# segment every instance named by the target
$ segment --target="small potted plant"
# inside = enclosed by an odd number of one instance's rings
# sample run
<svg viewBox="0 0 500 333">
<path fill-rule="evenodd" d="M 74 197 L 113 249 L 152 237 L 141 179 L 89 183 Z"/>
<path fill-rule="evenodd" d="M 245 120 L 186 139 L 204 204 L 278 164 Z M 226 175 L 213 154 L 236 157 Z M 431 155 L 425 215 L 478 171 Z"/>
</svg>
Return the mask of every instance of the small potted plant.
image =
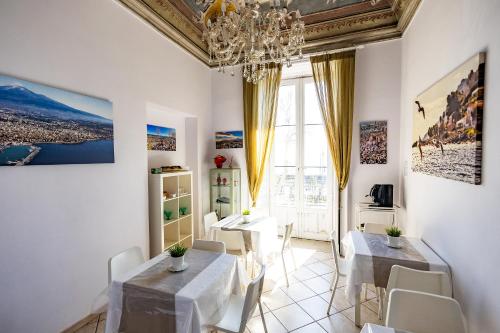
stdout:
<svg viewBox="0 0 500 333">
<path fill-rule="evenodd" d="M 173 246 L 168 250 L 172 260 L 171 270 L 178 271 L 183 270 L 184 266 L 184 256 L 187 250 L 187 248 L 179 244 L 177 244 Z"/>
<path fill-rule="evenodd" d="M 250 222 L 250 214 L 251 214 L 250 210 L 246 209 L 242 211 L 242 214 L 244 222 L 246 223 Z"/>
<path fill-rule="evenodd" d="M 180 215 L 184 215 L 183 216 L 187 214 L 187 207 L 180 207 L 179 209 Z"/>
<path fill-rule="evenodd" d="M 391 247 L 397 248 L 401 247 L 400 241 L 400 237 L 402 232 L 399 228 L 395 226 L 391 226 L 391 227 L 386 228 L 388 246 Z"/>
<path fill-rule="evenodd" d="M 164 212 L 164 219 L 167 220 L 171 220 L 172 217 L 172 213 L 174 212 L 166 210 Z"/>
</svg>

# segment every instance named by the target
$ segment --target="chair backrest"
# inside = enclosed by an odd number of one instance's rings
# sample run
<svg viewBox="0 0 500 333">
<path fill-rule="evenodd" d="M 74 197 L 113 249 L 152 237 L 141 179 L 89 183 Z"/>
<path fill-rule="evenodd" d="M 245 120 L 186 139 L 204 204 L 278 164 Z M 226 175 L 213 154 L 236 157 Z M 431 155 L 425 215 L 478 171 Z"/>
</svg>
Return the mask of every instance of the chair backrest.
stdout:
<svg viewBox="0 0 500 333">
<path fill-rule="evenodd" d="M 227 253 L 226 252 L 225 244 L 223 242 L 215 241 L 211 241 L 196 239 L 198 240 L 194 240 L 192 247 L 194 249 L 207 251 L 223 253 Z"/>
<path fill-rule="evenodd" d="M 405 330 L 416 333 L 430 333 L 443 332 L 466 333 L 466 328 L 460 305 L 457 301 L 451 298 L 427 293 L 398 289 L 393 289 L 389 296 L 388 310 L 386 322 L 386 326 L 401 330 Z"/>
<path fill-rule="evenodd" d="M 364 231 L 368 233 L 376 234 L 380 234 L 384 235 L 386 234 L 386 230 L 385 230 L 388 226 L 383 224 L 373 223 L 365 223 L 364 227 Z"/>
<path fill-rule="evenodd" d="M 116 277 L 131 270 L 136 267 L 145 262 L 145 260 L 141 248 L 135 246 L 119 253 L 108 260 L 108 284 Z"/>
<path fill-rule="evenodd" d="M 293 228 L 294 222 L 287 224 L 283 227 L 285 227 L 284 235 L 283 233 L 283 238 L 282 251 L 290 244 L 292 231 L 293 231 Z"/>
<path fill-rule="evenodd" d="M 216 235 L 216 240 L 225 244 L 226 250 L 241 250 L 244 254 L 245 244 L 244 239 L 242 231 L 238 230 L 217 230 Z"/>
<path fill-rule="evenodd" d="M 417 270 L 397 265 L 393 265 L 390 274 L 386 290 L 388 296 L 393 288 L 403 289 L 422 292 L 444 296 L 448 297 L 452 297 L 452 288 L 449 276 L 446 272 L 427 271 Z"/>
<path fill-rule="evenodd" d="M 332 251 L 333 256 L 335 264 L 336 273 L 339 274 L 340 274 L 339 264 L 338 257 L 336 242 L 336 232 L 334 231 L 333 230 L 330 236 L 330 239 Z"/>
<path fill-rule="evenodd" d="M 204 215 L 203 222 L 205 236 L 208 240 L 208 236 L 210 231 L 210 227 L 214 224 L 218 222 L 218 218 L 215 212 L 211 212 L 211 213 Z"/>
<path fill-rule="evenodd" d="M 244 332 L 248 320 L 250 316 L 254 311 L 256 306 L 260 300 L 263 288 L 265 272 L 266 269 L 264 265 L 262 265 L 259 275 L 252 281 L 249 284 L 247 288 L 241 320 L 240 328 L 240 332 Z"/>
</svg>

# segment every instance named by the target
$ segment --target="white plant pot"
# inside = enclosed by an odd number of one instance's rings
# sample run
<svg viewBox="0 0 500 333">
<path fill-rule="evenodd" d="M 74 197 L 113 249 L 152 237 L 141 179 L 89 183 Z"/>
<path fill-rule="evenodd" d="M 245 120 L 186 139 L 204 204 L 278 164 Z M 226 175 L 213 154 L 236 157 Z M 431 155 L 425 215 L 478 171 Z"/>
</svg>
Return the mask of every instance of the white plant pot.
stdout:
<svg viewBox="0 0 500 333">
<path fill-rule="evenodd" d="M 172 268 L 175 270 L 181 270 L 183 268 L 184 264 L 184 256 L 180 257 L 171 257 L 172 261 Z"/>
<path fill-rule="evenodd" d="M 250 222 L 250 215 L 243 215 L 243 221 L 247 223 Z"/>
<path fill-rule="evenodd" d="M 394 237 L 387 235 L 387 241 L 389 246 L 392 247 L 400 247 L 400 237 Z"/>
</svg>

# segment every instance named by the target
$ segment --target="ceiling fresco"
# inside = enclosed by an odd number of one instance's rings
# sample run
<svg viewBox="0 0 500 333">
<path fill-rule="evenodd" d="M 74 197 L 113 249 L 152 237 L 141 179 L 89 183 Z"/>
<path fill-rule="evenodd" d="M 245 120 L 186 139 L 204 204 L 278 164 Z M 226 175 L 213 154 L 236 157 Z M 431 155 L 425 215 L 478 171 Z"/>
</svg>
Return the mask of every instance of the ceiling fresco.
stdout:
<svg viewBox="0 0 500 333">
<path fill-rule="evenodd" d="M 369 0 L 288 0 L 288 10 L 299 10 L 306 25 L 304 54 L 347 47 L 396 38 L 400 38 L 414 14 L 421 0 L 382 0 L 375 5 L 371 4 Z M 201 13 L 205 10 L 206 6 L 196 4 L 196 0 L 119 0 L 126 6 L 172 40 L 209 65 L 209 58 L 206 46 L 202 39 L 202 27 L 198 22 Z M 269 1 L 261 0 L 263 8 L 268 6 Z"/>
</svg>

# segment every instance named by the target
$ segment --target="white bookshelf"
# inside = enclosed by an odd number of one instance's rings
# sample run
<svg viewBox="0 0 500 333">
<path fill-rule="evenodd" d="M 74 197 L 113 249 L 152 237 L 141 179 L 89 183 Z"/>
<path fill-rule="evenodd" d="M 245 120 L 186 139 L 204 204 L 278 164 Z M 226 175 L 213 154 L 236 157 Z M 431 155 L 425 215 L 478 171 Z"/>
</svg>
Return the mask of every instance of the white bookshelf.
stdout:
<svg viewBox="0 0 500 333">
<path fill-rule="evenodd" d="M 193 240 L 193 220 L 192 209 L 193 205 L 192 192 L 193 188 L 192 183 L 192 171 L 177 172 L 160 174 L 150 174 L 149 179 L 149 208 L 150 230 L 150 256 L 153 257 L 165 251 L 172 246 L 176 244 L 181 244 L 187 247 L 191 247 Z M 168 220 L 164 214 L 165 210 L 171 212 L 171 216 Z M 180 213 L 180 208 L 186 208 L 186 212 L 184 215 Z M 169 193 L 168 197 L 164 199 L 164 193 Z"/>
</svg>

